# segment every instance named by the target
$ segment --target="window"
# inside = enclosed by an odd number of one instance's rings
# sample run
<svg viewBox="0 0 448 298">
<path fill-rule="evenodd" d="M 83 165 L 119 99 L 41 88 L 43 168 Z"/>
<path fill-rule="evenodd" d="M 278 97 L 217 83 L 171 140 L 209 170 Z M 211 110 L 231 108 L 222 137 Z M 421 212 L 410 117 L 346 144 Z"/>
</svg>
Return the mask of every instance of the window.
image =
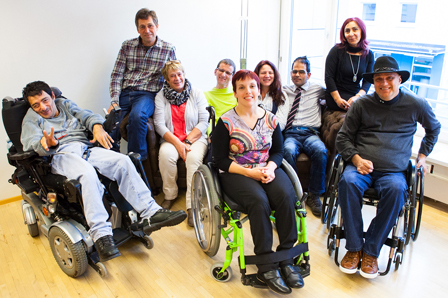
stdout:
<svg viewBox="0 0 448 298">
<path fill-rule="evenodd" d="M 417 7 L 417 4 L 403 4 L 402 7 L 401 22 L 404 23 L 415 23 Z"/>
<path fill-rule="evenodd" d="M 363 6 L 363 14 L 362 14 L 364 22 L 365 21 L 373 21 L 375 20 L 375 16 L 376 4 L 374 3 L 364 3 Z"/>
</svg>

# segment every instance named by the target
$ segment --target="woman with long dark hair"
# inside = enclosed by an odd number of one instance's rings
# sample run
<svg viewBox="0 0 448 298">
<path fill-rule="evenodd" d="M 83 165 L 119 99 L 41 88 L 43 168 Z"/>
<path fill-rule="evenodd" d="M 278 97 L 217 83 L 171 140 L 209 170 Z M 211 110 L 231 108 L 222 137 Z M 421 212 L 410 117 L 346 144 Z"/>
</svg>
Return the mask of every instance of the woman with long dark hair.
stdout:
<svg viewBox="0 0 448 298">
<path fill-rule="evenodd" d="M 263 107 L 267 110 L 278 116 L 280 127 L 282 131 L 285 126 L 285 122 L 287 118 L 289 105 L 287 103 L 288 97 L 284 91 L 282 91 L 282 86 L 281 82 L 280 75 L 275 65 L 271 62 L 267 60 L 263 60 L 259 62 L 254 71 L 259 78 L 261 87 L 260 90 L 260 94 L 258 98 L 258 104 L 263 104 Z"/>
<path fill-rule="evenodd" d="M 330 51 L 327 57 L 325 67 L 326 99 L 327 107 L 332 110 L 344 111 L 348 110 L 352 102 L 368 92 L 371 84 L 366 81 L 362 80 L 362 74 L 373 70 L 374 58 L 373 52 L 369 49 L 366 37 L 366 27 L 364 23 L 361 19 L 354 17 L 344 21 L 340 31 L 340 43 L 336 44 Z"/>
</svg>

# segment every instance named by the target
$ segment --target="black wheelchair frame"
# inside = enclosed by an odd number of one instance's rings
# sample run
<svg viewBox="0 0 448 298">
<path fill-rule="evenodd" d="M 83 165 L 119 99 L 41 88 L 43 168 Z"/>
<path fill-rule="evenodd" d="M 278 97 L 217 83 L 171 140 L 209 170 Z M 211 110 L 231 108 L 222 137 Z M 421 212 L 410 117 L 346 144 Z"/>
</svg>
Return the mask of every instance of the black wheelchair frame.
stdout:
<svg viewBox="0 0 448 298">
<path fill-rule="evenodd" d="M 383 276 L 387 274 L 390 270 L 392 263 L 395 263 L 395 270 L 397 270 L 402 263 L 406 245 L 408 245 L 411 239 L 416 242 L 420 228 L 422 213 L 424 194 L 424 177 L 422 168 L 417 169 L 414 160 L 411 159 L 408 165 L 406 178 L 408 186 L 405 203 L 392 230 L 392 237 L 387 239 L 384 244 L 390 247 L 389 257 L 387 267 L 383 272 L 379 272 L 379 275 Z M 337 266 L 339 266 L 338 255 L 341 239 L 345 239 L 345 232 L 343 228 L 343 223 L 337 200 L 339 180 L 345 167 L 345 163 L 340 155 L 336 155 L 330 174 L 323 200 L 321 220 L 324 225 L 325 223 L 328 230 L 327 244 L 328 254 L 331 256 L 335 251 L 334 260 Z M 378 195 L 373 188 L 370 188 L 364 193 L 363 204 L 372 206 L 376 206 L 378 202 Z M 399 237 L 400 225 L 402 228 L 402 235 Z"/>
<path fill-rule="evenodd" d="M 24 152 L 20 139 L 22 120 L 29 108 L 28 103 L 20 98 L 14 100 L 7 98 L 3 103 L 2 110 L 4 125 L 12 144 L 7 155 L 9 163 L 16 168 L 9 182 L 16 185 L 21 189 L 22 199 L 21 207 L 23 216 L 31 237 L 36 237 L 41 233 L 48 238 L 55 259 L 62 270 L 71 277 L 77 277 L 83 274 L 87 269 L 87 263 L 104 278 L 107 274 L 106 267 L 100 261 L 92 239 L 88 233 L 89 228 L 84 215 L 80 183 L 76 180 L 70 180 L 63 176 L 51 173 L 51 157 L 40 157 L 36 152 Z M 134 237 L 138 239 L 150 250 L 154 245 L 153 240 L 141 231 L 133 231 L 130 227 L 132 223 L 139 220 L 139 216 L 132 207 L 119 192 L 117 183 L 99 174 L 99 178 L 105 187 L 103 199 L 106 209 L 109 213 L 112 224 L 114 241 L 117 246 Z M 129 154 L 130 158 L 148 187 L 150 187 L 142 167 L 139 154 Z M 107 119 L 111 128 L 116 121 L 116 114 L 120 111 L 113 111 Z M 56 88 L 52 88 L 56 97 L 62 97 L 61 92 Z"/>
</svg>

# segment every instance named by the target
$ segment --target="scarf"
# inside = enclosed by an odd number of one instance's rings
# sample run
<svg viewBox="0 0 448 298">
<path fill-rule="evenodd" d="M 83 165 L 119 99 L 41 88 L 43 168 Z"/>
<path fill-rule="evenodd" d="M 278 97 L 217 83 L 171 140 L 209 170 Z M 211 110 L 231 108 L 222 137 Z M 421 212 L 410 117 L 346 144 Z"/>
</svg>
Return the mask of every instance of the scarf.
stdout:
<svg viewBox="0 0 448 298">
<path fill-rule="evenodd" d="M 183 91 L 179 93 L 171 88 L 167 82 L 167 81 L 164 82 L 163 89 L 163 93 L 165 97 L 169 102 L 172 105 L 180 106 L 182 104 L 187 101 L 190 95 L 191 89 L 191 85 L 189 81 L 185 78 L 185 84 L 184 89 Z"/>
</svg>

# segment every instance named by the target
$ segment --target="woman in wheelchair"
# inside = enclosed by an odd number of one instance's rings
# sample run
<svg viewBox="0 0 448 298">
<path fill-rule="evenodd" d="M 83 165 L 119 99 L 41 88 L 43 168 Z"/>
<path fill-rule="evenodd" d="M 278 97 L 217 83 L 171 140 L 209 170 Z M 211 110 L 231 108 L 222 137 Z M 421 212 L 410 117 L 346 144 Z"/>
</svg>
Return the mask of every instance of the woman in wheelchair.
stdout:
<svg viewBox="0 0 448 298">
<path fill-rule="evenodd" d="M 233 91 L 238 103 L 236 107 L 230 110 L 221 116 L 215 129 L 212 144 L 215 164 L 220 171 L 219 177 L 224 192 L 245 209 L 250 221 L 251 232 L 254 243 L 254 251 L 256 255 L 264 255 L 272 253 L 273 235 L 270 219 L 271 210 L 275 210 L 276 224 L 280 242 L 277 251 L 286 250 L 292 248 L 297 240 L 297 233 L 295 211 L 296 196 L 290 180 L 280 167 L 283 157 L 283 139 L 277 119 L 273 114 L 257 106 L 260 87 L 259 77 L 253 72 L 246 70 L 240 70 L 232 78 Z M 301 288 L 304 284 L 299 268 L 293 265 L 293 259 L 288 259 L 279 263 L 259 264 L 257 278 L 266 284 L 274 292 L 286 294 L 291 293 L 291 288 Z"/>
<path fill-rule="evenodd" d="M 120 255 L 113 238 L 111 224 L 108 220 L 109 216 L 103 204 L 104 188 L 99 179 L 96 171 L 109 179 L 117 182 L 119 191 L 134 209 L 140 213 L 141 220 L 134 223 L 132 228 L 142 230 L 146 235 L 165 226 L 177 225 L 187 217 L 184 211 L 173 212 L 161 208 L 154 200 L 150 191 L 136 170 L 134 165 L 128 156 L 107 149 L 111 148 L 112 139 L 103 128 L 102 124 L 104 120 L 101 116 L 80 108 L 73 101 L 63 98 L 56 98 L 50 87 L 42 81 L 37 81 L 28 84 L 23 91 L 23 97 L 31 106 L 23 119 L 21 139 L 24 151 L 34 151 L 41 156 L 53 155 L 51 163 L 52 172 L 80 182 L 84 211 L 90 234 L 98 252 L 100 261 L 104 262 Z M 93 133 L 93 140 L 89 141 L 87 137 L 87 129 Z M 103 148 L 92 146 L 97 140 Z"/>
</svg>

